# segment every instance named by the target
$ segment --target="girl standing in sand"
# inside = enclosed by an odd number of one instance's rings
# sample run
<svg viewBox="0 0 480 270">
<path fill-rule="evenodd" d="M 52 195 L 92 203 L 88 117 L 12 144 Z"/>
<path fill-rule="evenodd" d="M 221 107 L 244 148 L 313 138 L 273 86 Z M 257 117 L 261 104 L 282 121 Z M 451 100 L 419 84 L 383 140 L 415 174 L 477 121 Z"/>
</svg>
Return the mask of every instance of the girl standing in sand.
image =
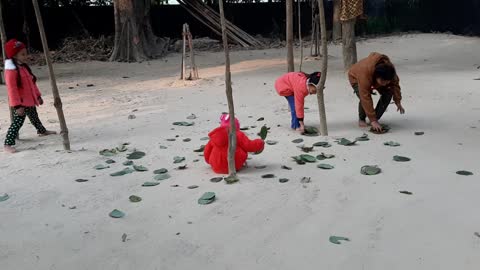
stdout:
<svg viewBox="0 0 480 270">
<path fill-rule="evenodd" d="M 287 99 L 291 113 L 291 128 L 303 133 L 305 132 L 304 117 L 304 104 L 306 96 L 316 94 L 317 92 L 317 86 L 319 82 L 321 74 L 320 72 L 315 72 L 311 74 L 307 74 L 302 72 L 289 72 L 277 79 L 275 83 L 275 88 L 279 95 L 284 97 Z"/>
<path fill-rule="evenodd" d="M 25 45 L 22 42 L 12 39 L 5 44 L 5 48 L 7 60 L 5 62 L 5 77 L 9 100 L 9 104 L 13 109 L 13 122 L 8 130 L 4 144 L 5 151 L 9 153 L 14 153 L 17 151 L 14 147 L 16 138 L 20 130 L 24 123 L 26 116 L 28 116 L 32 124 L 37 130 L 38 135 L 41 136 L 56 134 L 56 132 L 46 130 L 38 117 L 36 107 L 44 103 L 39 90 L 36 84 L 36 79 L 27 63 L 28 57 Z"/>
</svg>

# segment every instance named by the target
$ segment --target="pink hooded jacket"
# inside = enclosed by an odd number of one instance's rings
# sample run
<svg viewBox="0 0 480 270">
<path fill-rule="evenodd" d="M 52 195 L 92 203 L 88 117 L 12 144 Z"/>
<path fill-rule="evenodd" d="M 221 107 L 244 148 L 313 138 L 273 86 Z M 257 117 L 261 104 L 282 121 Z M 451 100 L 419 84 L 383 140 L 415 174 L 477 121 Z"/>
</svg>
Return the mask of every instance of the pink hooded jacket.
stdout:
<svg viewBox="0 0 480 270">
<path fill-rule="evenodd" d="M 5 62 L 5 77 L 9 100 L 10 107 L 18 107 L 16 106 L 31 107 L 38 106 L 41 94 L 37 86 L 27 68 L 18 65 L 18 70 L 11 59 L 7 59 Z M 19 87 L 17 83 L 17 79 L 18 73 L 20 73 L 21 83 L 21 87 Z"/>
<path fill-rule="evenodd" d="M 307 77 L 304 73 L 300 72 L 289 72 L 277 79 L 275 83 L 275 88 L 279 95 L 287 97 L 293 95 L 295 99 L 295 104 L 296 116 L 299 118 L 304 118 L 304 105 L 305 97 L 309 95 L 307 84 Z"/>
</svg>

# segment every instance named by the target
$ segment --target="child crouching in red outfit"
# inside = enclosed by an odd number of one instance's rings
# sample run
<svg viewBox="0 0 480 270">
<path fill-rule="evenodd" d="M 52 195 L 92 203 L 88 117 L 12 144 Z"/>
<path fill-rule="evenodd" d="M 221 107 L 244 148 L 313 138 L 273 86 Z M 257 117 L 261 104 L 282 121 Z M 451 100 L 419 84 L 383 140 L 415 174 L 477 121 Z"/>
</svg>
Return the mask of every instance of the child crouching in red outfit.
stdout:
<svg viewBox="0 0 480 270">
<path fill-rule="evenodd" d="M 228 137 L 229 125 L 229 114 L 223 114 L 220 119 L 221 121 L 221 126 L 215 129 L 209 133 L 210 140 L 204 151 L 204 157 L 206 162 L 211 165 L 214 172 L 220 174 L 228 174 L 228 145 L 229 141 Z M 238 171 L 242 169 L 248 157 L 248 153 L 255 153 L 263 151 L 264 147 L 264 141 L 260 139 L 250 140 L 240 129 L 240 125 L 238 119 L 235 119 L 236 127 L 237 144 L 235 158 L 236 170 Z"/>
</svg>

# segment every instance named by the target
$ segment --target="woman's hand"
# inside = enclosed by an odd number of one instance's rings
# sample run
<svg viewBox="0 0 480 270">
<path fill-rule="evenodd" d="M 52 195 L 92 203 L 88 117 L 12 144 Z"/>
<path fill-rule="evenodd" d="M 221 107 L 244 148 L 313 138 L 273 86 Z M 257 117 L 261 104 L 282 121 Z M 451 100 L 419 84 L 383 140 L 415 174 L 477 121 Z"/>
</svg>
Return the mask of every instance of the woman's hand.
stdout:
<svg viewBox="0 0 480 270">
<path fill-rule="evenodd" d="M 383 130 L 381 125 L 380 125 L 378 121 L 375 121 L 371 122 L 372 129 L 378 132 L 382 132 L 382 130 Z"/>
</svg>

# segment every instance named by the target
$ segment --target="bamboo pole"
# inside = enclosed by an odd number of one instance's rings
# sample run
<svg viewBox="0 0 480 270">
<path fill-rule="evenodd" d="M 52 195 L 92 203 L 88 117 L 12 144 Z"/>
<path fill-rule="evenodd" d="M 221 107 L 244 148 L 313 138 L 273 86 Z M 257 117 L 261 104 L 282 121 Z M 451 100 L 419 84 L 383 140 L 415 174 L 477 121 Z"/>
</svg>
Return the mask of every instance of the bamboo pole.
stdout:
<svg viewBox="0 0 480 270">
<path fill-rule="evenodd" d="M 193 38 L 188 24 L 186 24 L 187 34 L 187 40 L 190 52 L 191 68 L 190 80 L 195 80 L 199 79 L 198 68 L 196 65 L 195 58 L 194 48 L 193 43 Z"/>
<path fill-rule="evenodd" d="M 221 22 L 222 30 L 222 37 L 225 55 L 225 77 L 226 93 L 228 104 L 229 113 L 230 119 L 230 126 L 228 135 L 229 137 L 228 158 L 229 178 L 237 179 L 236 172 L 235 160 L 235 156 L 237 140 L 236 135 L 235 116 L 233 96 L 232 89 L 231 80 L 230 63 L 229 50 L 227 36 L 225 15 L 224 14 L 223 0 L 219 0 L 219 5 Z"/>
<path fill-rule="evenodd" d="M 303 44 L 302 37 L 301 18 L 301 0 L 297 0 L 298 7 L 297 5 L 298 13 L 298 30 L 300 49 L 300 60 L 299 69 L 300 73 L 302 71 L 303 61 Z"/>
<path fill-rule="evenodd" d="M 294 60 L 293 39 L 293 0 L 286 0 L 286 34 L 287 56 L 287 66 L 288 72 L 293 72 L 294 70 Z"/>
<path fill-rule="evenodd" d="M 319 109 L 320 121 L 320 132 L 322 136 L 328 136 L 328 132 L 326 116 L 324 96 L 324 92 L 327 73 L 328 59 L 327 37 L 326 28 L 325 12 L 323 0 L 317 0 L 319 7 L 320 24 L 321 30 L 321 39 L 322 59 L 321 76 L 320 81 L 317 87 L 317 97 Z"/>
<path fill-rule="evenodd" d="M 54 99 L 54 105 L 56 109 L 61 129 L 61 134 L 63 138 L 63 144 L 64 150 L 70 150 L 69 134 L 63 110 L 62 103 L 58 88 L 51 58 L 45 31 L 39 5 L 37 0 L 32 0 L 33 5 L 36 16 L 38 26 L 43 48 L 47 65 L 48 65 L 50 81 L 51 82 L 52 92 Z"/>
<path fill-rule="evenodd" d="M 181 72 L 181 78 L 184 82 L 186 79 L 186 24 L 184 24 L 182 28 L 182 41 L 183 39 L 182 46 L 182 55 Z"/>
</svg>

